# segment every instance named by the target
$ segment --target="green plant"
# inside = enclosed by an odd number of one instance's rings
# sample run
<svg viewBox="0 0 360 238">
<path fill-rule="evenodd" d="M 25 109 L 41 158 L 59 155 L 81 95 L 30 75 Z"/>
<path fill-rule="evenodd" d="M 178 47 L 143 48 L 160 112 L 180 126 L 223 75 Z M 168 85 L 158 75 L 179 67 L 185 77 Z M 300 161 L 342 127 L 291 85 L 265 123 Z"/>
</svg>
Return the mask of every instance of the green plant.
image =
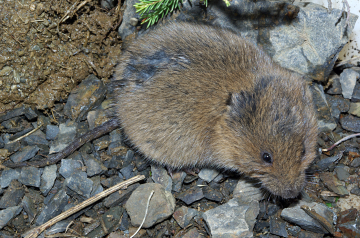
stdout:
<svg viewBox="0 0 360 238">
<path fill-rule="evenodd" d="M 140 1 L 133 6 L 136 8 L 136 13 L 139 13 L 140 17 L 143 19 L 141 24 L 148 23 L 148 27 L 154 24 L 161 18 L 167 15 L 177 9 L 180 9 L 181 0 L 138 0 Z M 223 0 L 228 8 L 229 5 L 230 7 L 230 0 Z M 203 0 L 204 5 L 207 7 L 208 3 L 208 0 Z"/>
</svg>

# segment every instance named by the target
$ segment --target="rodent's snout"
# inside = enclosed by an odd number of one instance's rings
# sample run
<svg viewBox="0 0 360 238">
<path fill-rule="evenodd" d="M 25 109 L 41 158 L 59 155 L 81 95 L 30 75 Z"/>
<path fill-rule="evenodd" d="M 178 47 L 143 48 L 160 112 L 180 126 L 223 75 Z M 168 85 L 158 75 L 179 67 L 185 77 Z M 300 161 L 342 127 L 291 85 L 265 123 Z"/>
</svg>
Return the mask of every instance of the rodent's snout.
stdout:
<svg viewBox="0 0 360 238">
<path fill-rule="evenodd" d="M 305 186 L 306 183 L 304 174 L 303 175 L 299 177 L 294 181 L 290 181 L 289 179 L 285 178 L 279 178 L 281 177 L 264 180 L 262 182 L 262 186 L 269 191 L 274 195 L 279 196 L 283 198 L 288 199 L 297 197 Z"/>
</svg>

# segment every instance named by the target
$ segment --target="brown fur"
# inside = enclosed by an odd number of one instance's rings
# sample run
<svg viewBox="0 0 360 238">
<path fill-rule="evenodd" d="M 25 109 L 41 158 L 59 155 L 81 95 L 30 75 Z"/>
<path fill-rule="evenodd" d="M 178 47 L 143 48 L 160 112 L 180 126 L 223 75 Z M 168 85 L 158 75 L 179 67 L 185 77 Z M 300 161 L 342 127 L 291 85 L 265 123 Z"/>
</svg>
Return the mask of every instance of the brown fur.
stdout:
<svg viewBox="0 0 360 238">
<path fill-rule="evenodd" d="M 259 179 L 264 187 L 273 194 L 287 198 L 296 197 L 305 184 L 305 170 L 315 157 L 316 150 L 317 124 L 311 94 L 304 80 L 298 75 L 277 65 L 260 49 L 252 43 L 230 31 L 208 26 L 200 26 L 187 23 L 172 23 L 156 29 L 130 44 L 119 64 L 114 82 L 114 97 L 117 115 L 126 134 L 135 147 L 148 158 L 159 163 L 176 168 L 200 166 L 210 166 L 238 171 Z M 265 163 L 262 158 L 262 153 L 269 153 L 273 159 L 273 163 Z"/>
</svg>

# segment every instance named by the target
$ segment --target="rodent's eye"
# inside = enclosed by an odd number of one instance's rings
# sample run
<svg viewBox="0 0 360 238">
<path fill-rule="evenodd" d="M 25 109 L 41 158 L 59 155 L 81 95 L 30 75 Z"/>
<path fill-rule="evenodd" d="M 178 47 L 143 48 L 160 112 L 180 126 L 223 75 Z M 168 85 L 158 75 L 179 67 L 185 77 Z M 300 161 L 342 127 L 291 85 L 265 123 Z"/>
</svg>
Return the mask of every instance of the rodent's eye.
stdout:
<svg viewBox="0 0 360 238">
<path fill-rule="evenodd" d="M 273 161 L 272 157 L 269 153 L 265 152 L 263 153 L 262 154 L 262 160 L 267 163 L 271 164 Z"/>
</svg>

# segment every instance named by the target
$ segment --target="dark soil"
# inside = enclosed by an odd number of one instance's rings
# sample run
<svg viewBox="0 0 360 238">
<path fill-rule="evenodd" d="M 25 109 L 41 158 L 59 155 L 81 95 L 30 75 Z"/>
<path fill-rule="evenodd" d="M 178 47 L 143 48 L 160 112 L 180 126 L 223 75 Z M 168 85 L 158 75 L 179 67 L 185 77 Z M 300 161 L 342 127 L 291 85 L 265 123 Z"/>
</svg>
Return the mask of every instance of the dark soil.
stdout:
<svg viewBox="0 0 360 238">
<path fill-rule="evenodd" d="M 92 73 L 105 82 L 112 76 L 114 66 L 121 51 L 121 40 L 116 31 L 122 19 L 122 11 L 119 6 L 110 10 L 100 8 L 99 1 L 68 1 L 64 0 L 40 1 L 23 0 L 19 1 L 0 1 L 0 88 L 0 114 L 22 104 L 34 105 L 37 109 L 51 109 L 56 101 L 60 101 L 66 98 L 72 89 L 83 79 Z"/>
</svg>

